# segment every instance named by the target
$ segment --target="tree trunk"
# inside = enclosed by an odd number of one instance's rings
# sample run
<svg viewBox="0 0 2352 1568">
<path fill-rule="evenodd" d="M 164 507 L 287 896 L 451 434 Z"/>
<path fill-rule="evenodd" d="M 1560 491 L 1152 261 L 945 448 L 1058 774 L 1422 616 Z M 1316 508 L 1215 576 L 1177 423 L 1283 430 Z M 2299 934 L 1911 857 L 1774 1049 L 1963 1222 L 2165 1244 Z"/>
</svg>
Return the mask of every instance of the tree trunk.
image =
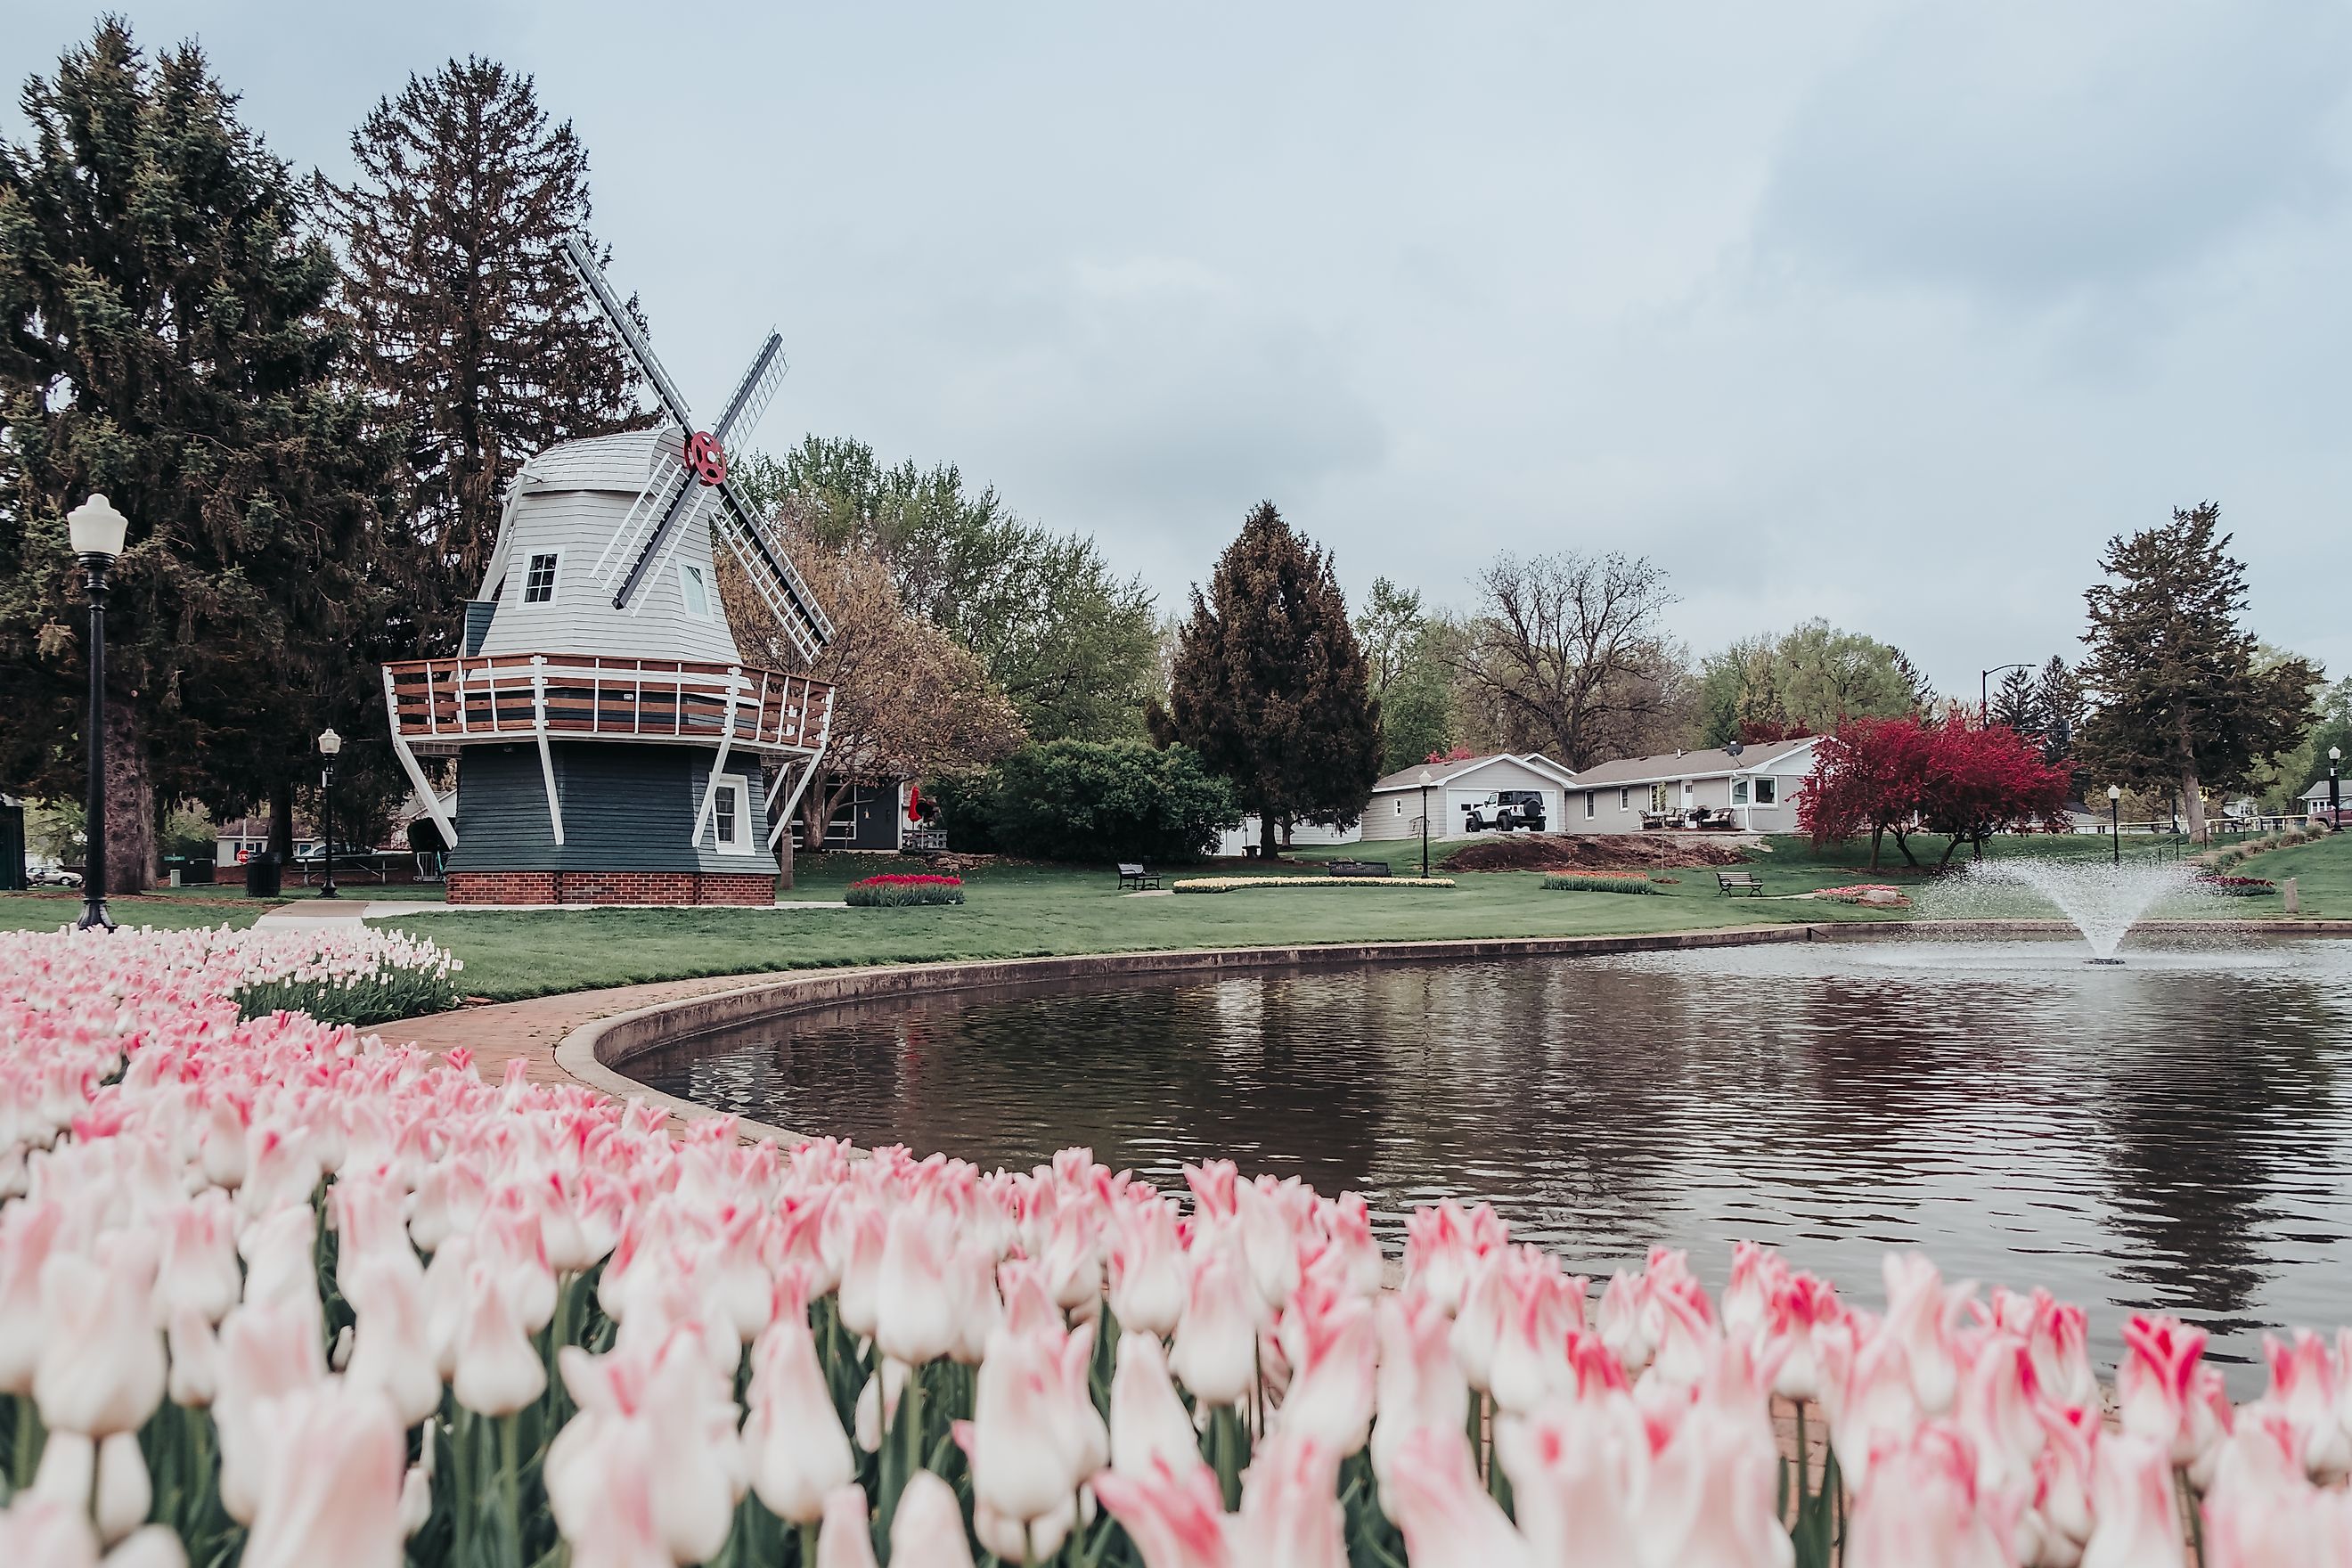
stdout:
<svg viewBox="0 0 2352 1568">
<path fill-rule="evenodd" d="M 274 784 L 270 786 L 266 851 L 278 856 L 280 867 L 290 867 L 293 857 L 295 834 L 294 811 L 294 785 L 289 778 Z"/>
<path fill-rule="evenodd" d="M 1266 860 L 1277 859 L 1277 826 L 1274 814 L 1269 810 L 1261 810 L 1258 814 L 1260 827 L 1260 858 Z"/>
<path fill-rule="evenodd" d="M 1875 872 L 1879 868 L 1884 828 L 1880 826 L 1873 826 L 1871 839 L 1871 851 L 1868 868 Z"/>
<path fill-rule="evenodd" d="M 822 780 L 813 783 L 803 794 L 801 802 L 805 837 L 811 853 L 821 853 L 824 846 L 827 826 L 843 803 L 854 795 L 855 784 L 846 781 L 836 789 L 828 788 Z"/>
<path fill-rule="evenodd" d="M 106 894 L 134 894 L 145 891 L 153 883 L 156 852 L 156 805 L 136 710 L 131 703 L 110 700 L 105 704 L 106 746 Z"/>
<path fill-rule="evenodd" d="M 2182 768 L 2180 779 L 2180 792 L 2188 821 L 2188 834 L 2192 841 L 2202 843 L 2206 841 L 2206 815 L 2199 774 L 2194 766 Z"/>
</svg>

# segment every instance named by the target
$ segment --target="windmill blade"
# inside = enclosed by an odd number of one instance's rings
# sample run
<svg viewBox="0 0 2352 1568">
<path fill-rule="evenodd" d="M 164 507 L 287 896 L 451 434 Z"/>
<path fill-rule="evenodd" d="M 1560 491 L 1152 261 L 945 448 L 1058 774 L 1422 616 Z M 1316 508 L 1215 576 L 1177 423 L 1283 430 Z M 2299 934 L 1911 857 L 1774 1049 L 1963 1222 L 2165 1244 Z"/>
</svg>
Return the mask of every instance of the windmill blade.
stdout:
<svg viewBox="0 0 2352 1568">
<path fill-rule="evenodd" d="M 728 440 L 740 424 L 745 435 L 755 426 L 778 388 L 787 370 L 780 333 L 772 330 L 724 408 L 711 433 L 722 441 Z"/>
<path fill-rule="evenodd" d="M 646 511 L 661 521 L 649 531 L 633 525 L 640 514 L 635 507 L 597 563 L 597 581 L 604 581 L 605 561 L 618 544 L 621 552 L 614 559 L 630 561 L 629 572 L 614 597 L 615 607 L 625 608 L 640 583 L 655 574 L 691 516 L 701 509 L 667 489 L 659 490 L 660 503 Z M 772 330 L 721 413 L 711 435 L 724 444 L 732 429 L 751 429 L 774 395 L 786 369 L 780 334 Z M 674 468 L 683 484 L 689 471 L 675 454 L 665 451 L 657 461 L 666 468 Z M 649 487 L 646 497 L 654 497 L 657 489 Z"/>
<path fill-rule="evenodd" d="M 679 463 L 677 486 L 668 492 L 667 505 L 656 511 L 648 508 L 648 515 L 659 516 L 658 524 L 644 536 L 644 544 L 636 552 L 627 573 L 612 601 L 616 609 L 626 609 L 641 584 L 654 575 L 655 568 L 682 531 L 685 521 L 698 511 L 709 488 L 691 480 L 684 465 Z"/>
<path fill-rule="evenodd" d="M 592 566 L 592 581 L 604 584 L 626 563 L 633 566 L 657 535 L 659 524 L 668 518 L 681 490 L 692 480 L 689 472 L 676 452 L 666 447 L 656 450 L 646 486 Z"/>
<path fill-rule="evenodd" d="M 565 235 L 564 253 L 582 282 L 606 315 L 671 418 L 689 432 L 696 427 L 685 401 L 604 276 L 585 241 L 575 232 Z"/>
<path fill-rule="evenodd" d="M 745 501 L 730 479 L 717 487 L 721 504 L 713 523 L 722 542 L 735 553 L 746 575 L 805 660 L 814 661 L 834 635 L 831 622 L 782 548 Z"/>
</svg>

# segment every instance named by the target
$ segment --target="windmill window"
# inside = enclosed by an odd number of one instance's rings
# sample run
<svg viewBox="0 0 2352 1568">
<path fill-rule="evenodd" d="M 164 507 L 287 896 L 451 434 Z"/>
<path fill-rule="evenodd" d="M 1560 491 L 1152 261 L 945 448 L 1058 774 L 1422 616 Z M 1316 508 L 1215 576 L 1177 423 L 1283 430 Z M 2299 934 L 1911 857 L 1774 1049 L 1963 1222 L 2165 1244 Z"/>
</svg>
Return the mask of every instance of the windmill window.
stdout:
<svg viewBox="0 0 2352 1568">
<path fill-rule="evenodd" d="M 749 853 L 751 847 L 749 839 L 744 783 L 740 778 L 722 778 L 712 796 L 712 823 L 716 847 L 725 853 Z"/>
<path fill-rule="evenodd" d="M 527 570 L 523 598 L 524 604 L 547 604 L 554 602 L 559 552 L 531 554 Z"/>
<path fill-rule="evenodd" d="M 697 565 L 681 563 L 679 566 L 681 591 L 687 614 L 697 618 L 710 619 L 710 605 L 708 587 L 701 569 Z"/>
</svg>

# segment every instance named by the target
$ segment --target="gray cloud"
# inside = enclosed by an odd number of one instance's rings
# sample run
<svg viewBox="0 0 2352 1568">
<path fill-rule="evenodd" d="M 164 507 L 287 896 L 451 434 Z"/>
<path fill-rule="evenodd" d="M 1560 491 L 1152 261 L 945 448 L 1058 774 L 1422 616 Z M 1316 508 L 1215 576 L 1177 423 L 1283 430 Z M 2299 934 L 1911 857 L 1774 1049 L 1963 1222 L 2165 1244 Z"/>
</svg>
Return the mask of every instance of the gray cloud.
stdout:
<svg viewBox="0 0 2352 1568">
<path fill-rule="evenodd" d="M 2343 9 L 2280 0 L 2145 0 L 2124 9 L 2000 1 L 1906 9 L 1822 84 L 1788 130 L 1759 225 L 1765 246 L 1825 258 L 1863 277 L 1963 284 L 2001 294 L 2031 296 L 2129 283 L 2228 246 L 2249 223 L 2276 212 L 2335 204 L 2344 184 L 2331 130 L 2352 71 L 2352 28 Z"/>
</svg>

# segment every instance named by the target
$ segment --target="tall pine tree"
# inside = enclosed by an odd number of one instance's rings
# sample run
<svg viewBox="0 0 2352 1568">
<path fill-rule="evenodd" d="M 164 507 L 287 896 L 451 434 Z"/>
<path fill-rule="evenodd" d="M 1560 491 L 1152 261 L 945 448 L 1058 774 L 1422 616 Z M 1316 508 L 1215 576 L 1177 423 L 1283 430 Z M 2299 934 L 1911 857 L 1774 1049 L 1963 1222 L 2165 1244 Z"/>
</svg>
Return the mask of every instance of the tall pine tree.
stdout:
<svg viewBox="0 0 2352 1568">
<path fill-rule="evenodd" d="M 421 653 L 446 652 L 458 633 L 458 606 L 476 591 L 495 540 L 503 490 L 525 459 L 548 444 L 636 425 L 635 374 L 614 331 L 592 303 L 561 252 L 564 237 L 590 217 L 587 154 L 568 121 L 551 126 L 529 77 L 474 58 L 410 79 L 399 95 L 381 100 L 350 142 L 357 174 L 350 185 L 323 185 L 349 274 L 341 300 L 360 350 L 362 373 L 384 420 L 405 430 L 407 481 L 402 513 L 415 551 L 410 572 Z"/>
<path fill-rule="evenodd" d="M 115 567 L 108 623 L 110 891 L 137 891 L 153 873 L 153 831 L 163 804 L 192 795 L 232 812 L 266 794 L 290 800 L 292 780 L 311 772 L 308 738 L 323 722 L 383 725 L 381 698 L 353 709 L 352 647 L 365 644 L 377 606 L 369 570 L 383 471 L 356 399 L 338 384 L 344 343 L 322 312 L 337 275 L 332 253 L 308 227 L 304 187 L 236 116 L 235 102 L 192 44 L 147 60 L 117 17 L 23 91 L 31 143 L 0 148 L 0 385 L 8 427 L 0 453 L 0 777 L 36 793 L 79 795 L 86 668 L 79 574 L 63 516 L 91 491 L 105 491 L 131 521 L 126 550 Z"/>
<path fill-rule="evenodd" d="M 2043 723 L 2037 679 L 2030 668 L 2022 666 L 2011 668 L 1993 693 L 1990 705 L 1990 721 L 2005 727 L 2021 735 L 2040 735 Z"/>
<path fill-rule="evenodd" d="M 2100 563 L 2111 579 L 2087 590 L 2090 653 L 2078 672 L 2097 704 L 2081 736 L 2085 763 L 2124 784 L 2179 791 L 2192 837 L 2204 837 L 2203 790 L 2240 787 L 2255 768 L 2294 747 L 2315 717 L 2312 697 L 2321 675 L 2300 658 L 2259 665 L 2256 637 L 2239 623 L 2247 598 L 2243 566 L 2227 553 L 2231 537 L 2219 531 L 2219 506 L 2209 502 L 2174 513 L 2170 524 L 2111 540 Z"/>
<path fill-rule="evenodd" d="M 1218 561 L 1207 595 L 1194 588 L 1191 616 L 1181 630 L 1167 710 L 1151 713 L 1155 738 L 1192 746 L 1212 768 L 1234 781 L 1245 808 L 1258 816 L 1262 855 L 1273 856 L 1285 826 L 1301 819 L 1344 826 L 1359 819 L 1378 773 L 1381 752 L 1380 707 L 1370 696 L 1367 661 L 1353 630 L 1328 554 L 1291 530 L 1269 500 L 1250 511 L 1239 536 Z"/>
</svg>

